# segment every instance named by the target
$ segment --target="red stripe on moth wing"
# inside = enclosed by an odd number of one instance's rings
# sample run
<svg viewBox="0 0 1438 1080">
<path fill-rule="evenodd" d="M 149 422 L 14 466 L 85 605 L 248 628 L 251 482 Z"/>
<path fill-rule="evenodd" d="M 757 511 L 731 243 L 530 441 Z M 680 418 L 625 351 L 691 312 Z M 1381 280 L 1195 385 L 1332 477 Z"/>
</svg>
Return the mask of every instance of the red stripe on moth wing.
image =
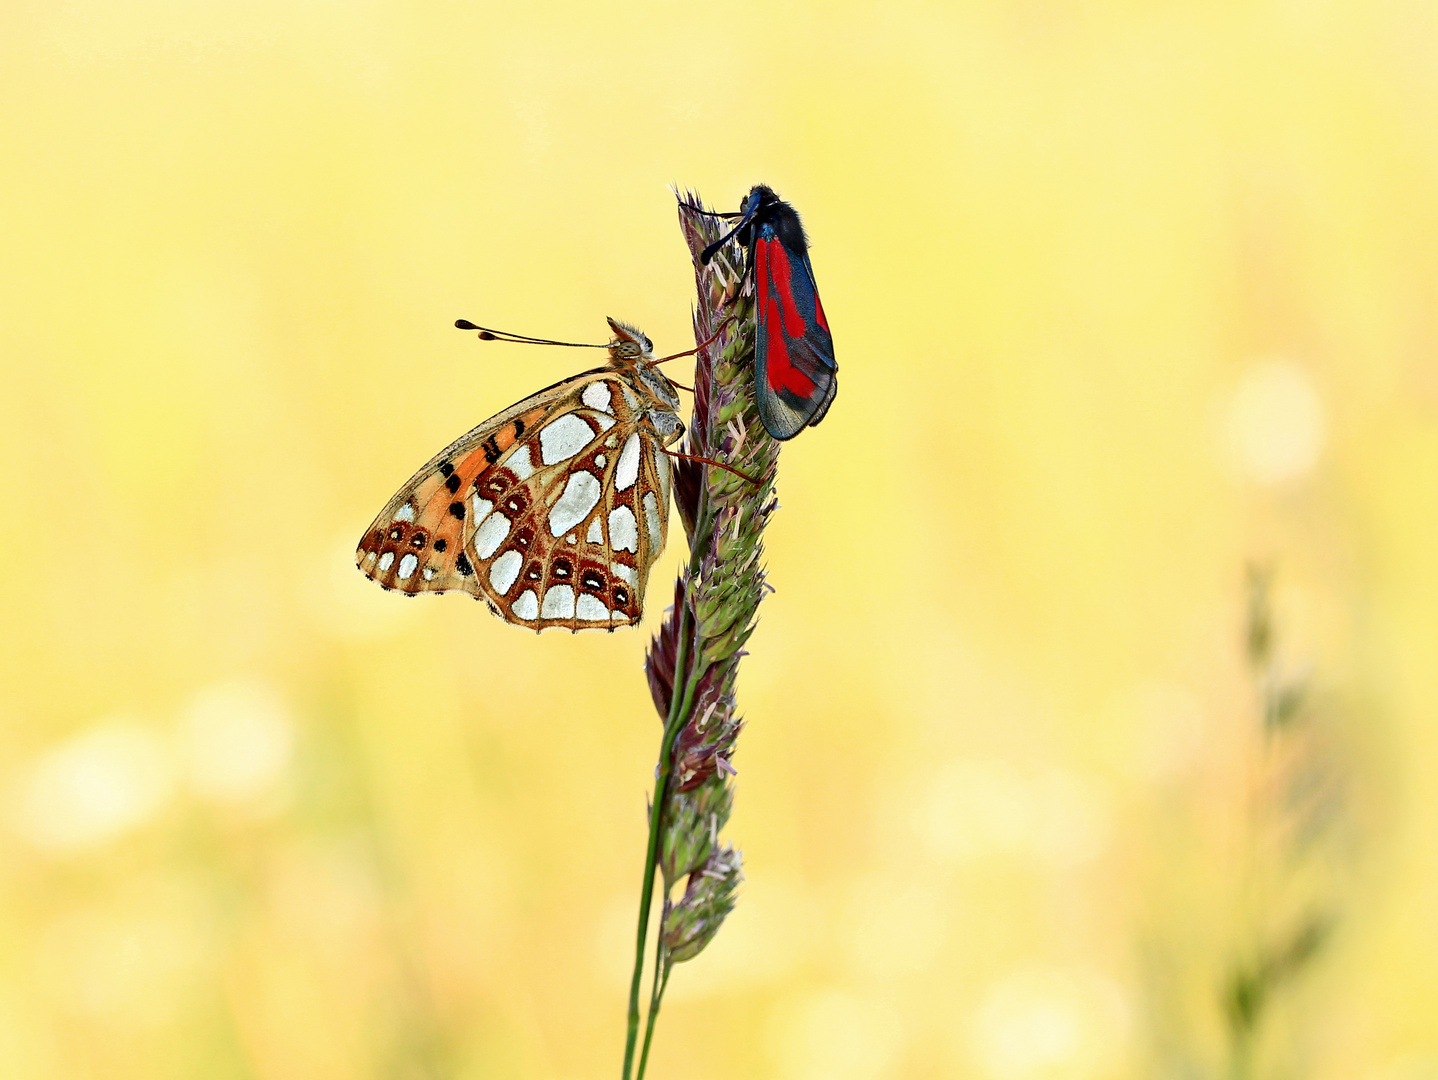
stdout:
<svg viewBox="0 0 1438 1080">
<path fill-rule="evenodd" d="M 815 317 L 818 324 L 821 327 L 828 333 L 829 329 L 827 322 L 817 291 L 814 294 Z"/>
<path fill-rule="evenodd" d="M 806 322 L 796 307 L 792 291 L 792 269 L 787 253 L 778 240 L 760 242 L 760 247 L 772 246 L 777 249 L 776 253 L 777 257 L 770 269 L 770 281 L 778 295 L 784 321 L 784 331 L 790 338 L 798 338 L 803 336 L 806 330 Z"/>
<path fill-rule="evenodd" d="M 782 330 L 779 302 L 774 298 L 769 296 L 766 306 L 766 368 L 767 380 L 770 391 L 776 393 L 786 389 L 797 396 L 809 398 L 813 393 L 817 385 L 794 365 L 790 357 L 786 338 Z"/>
</svg>

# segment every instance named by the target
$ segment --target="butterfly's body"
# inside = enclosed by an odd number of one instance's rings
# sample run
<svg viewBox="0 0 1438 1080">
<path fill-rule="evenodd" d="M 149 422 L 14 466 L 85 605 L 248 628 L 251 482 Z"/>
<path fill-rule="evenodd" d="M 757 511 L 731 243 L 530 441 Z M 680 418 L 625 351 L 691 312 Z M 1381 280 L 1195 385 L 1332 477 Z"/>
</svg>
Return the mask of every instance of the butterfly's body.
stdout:
<svg viewBox="0 0 1438 1080">
<path fill-rule="evenodd" d="M 640 331 L 611 320 L 610 364 L 563 380 L 487 420 L 442 451 L 403 486 L 365 533 L 356 555 L 359 569 L 385 587 L 411 593 L 463 590 L 484 601 L 504 620 L 529 628 L 610 629 L 639 622 L 649 571 L 666 543 L 671 467 L 663 449 L 683 434 L 674 385 L 653 366 L 652 345 Z"/>
<path fill-rule="evenodd" d="M 837 371 L 832 340 L 808 255 L 808 243 L 797 211 L 765 185 L 756 185 L 742 203 L 738 227 L 703 253 L 704 262 L 732 236 L 747 252 L 745 273 L 754 279 L 756 312 L 756 398 L 761 421 L 771 436 L 782 441 L 792 438 L 806 426 L 818 425 L 827 412 L 837 392 Z"/>
</svg>

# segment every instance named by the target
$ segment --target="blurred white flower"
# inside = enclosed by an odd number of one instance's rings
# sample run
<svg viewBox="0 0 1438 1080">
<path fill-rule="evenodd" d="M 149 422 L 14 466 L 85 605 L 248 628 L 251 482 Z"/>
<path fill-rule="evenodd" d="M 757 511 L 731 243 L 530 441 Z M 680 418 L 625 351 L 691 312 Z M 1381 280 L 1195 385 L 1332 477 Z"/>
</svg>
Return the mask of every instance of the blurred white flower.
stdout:
<svg viewBox="0 0 1438 1080">
<path fill-rule="evenodd" d="M 1228 440 L 1235 464 L 1242 474 L 1261 484 L 1273 484 L 1300 477 L 1314 468 L 1327 436 L 1322 402 L 1307 371 L 1290 361 L 1274 358 L 1253 364 L 1241 377 L 1230 404 L 1228 418 Z"/>
<path fill-rule="evenodd" d="M 153 730 L 129 719 L 111 719 L 97 724 L 50 749 L 37 760 L 21 784 L 15 823 L 19 833 L 38 848 L 71 851 L 100 844 L 150 819 L 169 800 L 175 784 L 166 743 Z"/>
<path fill-rule="evenodd" d="M 220 802 L 244 802 L 269 793 L 282 778 L 290 762 L 293 748 L 293 727 L 283 698 L 272 688 L 262 683 L 228 683 L 209 687 L 195 695 L 182 717 L 179 732 L 181 759 L 189 785 L 200 796 Z"/>
</svg>

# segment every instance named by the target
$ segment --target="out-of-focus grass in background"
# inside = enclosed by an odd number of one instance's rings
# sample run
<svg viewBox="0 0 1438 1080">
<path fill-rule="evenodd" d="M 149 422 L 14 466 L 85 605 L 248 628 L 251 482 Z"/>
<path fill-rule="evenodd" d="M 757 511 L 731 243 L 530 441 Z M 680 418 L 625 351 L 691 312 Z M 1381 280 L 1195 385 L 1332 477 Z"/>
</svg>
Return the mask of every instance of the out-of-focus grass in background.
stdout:
<svg viewBox="0 0 1438 1080">
<path fill-rule="evenodd" d="M 386 596 L 349 564 L 358 534 L 412 469 L 464 429 L 581 363 L 569 352 L 481 344 L 449 327 L 457 315 L 532 334 L 600 341 L 606 313 L 639 322 L 664 350 L 688 345 L 691 280 L 666 183 L 693 186 L 725 210 L 763 179 L 803 211 L 843 373 L 831 418 L 785 451 L 770 549 L 772 597 L 745 668 L 736 817 L 749 880 L 739 908 L 706 955 L 676 972 L 656 1045 L 655 1076 L 828 1079 L 1142 1077 L 1177 1059 L 1210 1076 L 1224 1067 L 1222 980 L 1244 937 L 1240 852 L 1258 706 L 1243 657 L 1244 564 L 1271 559 L 1286 662 L 1309 665 L 1351 782 L 1343 918 L 1331 945 L 1282 1004 L 1263 1053 L 1315 1076 L 1408 1080 L 1438 1072 L 1438 728 L 1438 365 L 1438 15 L 1428 0 L 689 6 L 100 2 L 13 2 L 0 19 L 1 480 L 9 553 L 0 570 L 0 1073 L 29 1078 L 603 1077 L 616 1073 L 648 788 L 659 731 L 641 670 L 644 634 L 531 637 L 462 599 Z M 671 550 L 650 586 L 652 625 L 677 561 Z"/>
</svg>

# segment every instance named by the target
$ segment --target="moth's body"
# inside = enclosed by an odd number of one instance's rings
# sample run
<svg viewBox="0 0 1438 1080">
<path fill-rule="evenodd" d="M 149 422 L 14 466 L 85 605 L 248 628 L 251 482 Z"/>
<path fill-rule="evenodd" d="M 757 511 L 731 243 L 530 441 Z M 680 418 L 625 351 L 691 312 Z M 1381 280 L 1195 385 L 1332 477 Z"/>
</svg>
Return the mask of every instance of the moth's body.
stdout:
<svg viewBox="0 0 1438 1080">
<path fill-rule="evenodd" d="M 612 320 L 609 365 L 568 378 L 508 408 L 448 446 L 403 486 L 365 533 L 356 554 L 358 568 L 383 586 L 412 594 L 462 589 L 483 600 L 504 620 L 529 628 L 610 629 L 639 622 L 649 571 L 666 542 L 671 469 L 663 449 L 683 435 L 674 385 L 653 366 L 652 344 L 640 331 Z"/>
<path fill-rule="evenodd" d="M 755 185 L 740 206 L 740 222 L 730 234 L 710 245 L 701 257 L 705 263 L 731 238 L 746 250 L 745 275 L 752 278 L 755 292 L 756 347 L 755 358 L 757 406 L 761 421 L 771 436 L 782 441 L 795 437 L 804 427 L 816 425 L 824 418 L 837 392 L 837 369 L 830 330 L 819 296 L 809 255 L 807 238 L 797 211 L 766 185 Z"/>
</svg>

